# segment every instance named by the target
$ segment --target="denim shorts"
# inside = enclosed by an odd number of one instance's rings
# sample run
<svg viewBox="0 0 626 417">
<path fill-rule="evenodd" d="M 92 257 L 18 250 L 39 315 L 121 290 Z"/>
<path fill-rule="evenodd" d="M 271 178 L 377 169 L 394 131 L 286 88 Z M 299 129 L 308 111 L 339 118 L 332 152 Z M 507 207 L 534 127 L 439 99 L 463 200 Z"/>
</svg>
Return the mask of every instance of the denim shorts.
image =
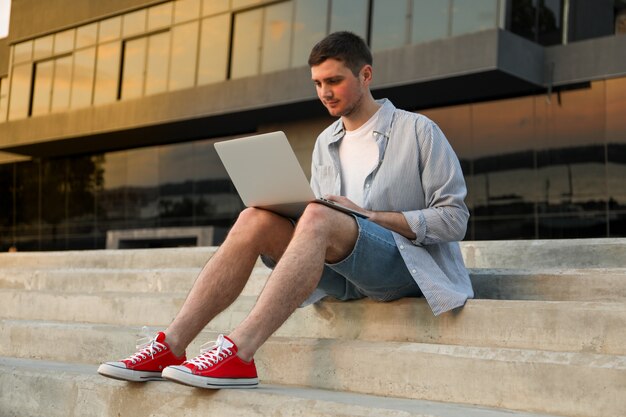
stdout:
<svg viewBox="0 0 626 417">
<path fill-rule="evenodd" d="M 401 256 L 391 232 L 379 225 L 366 219 L 354 216 L 359 229 L 356 243 L 351 253 L 344 259 L 337 263 L 325 265 L 323 273 L 314 296 L 317 300 L 309 300 L 313 302 L 326 296 L 331 296 L 340 300 L 353 300 L 367 297 L 379 301 L 390 301 L 405 297 L 423 297 L 422 293 L 406 266 Z M 262 257 L 265 264 L 271 268 L 276 264 L 266 257 Z"/>
</svg>

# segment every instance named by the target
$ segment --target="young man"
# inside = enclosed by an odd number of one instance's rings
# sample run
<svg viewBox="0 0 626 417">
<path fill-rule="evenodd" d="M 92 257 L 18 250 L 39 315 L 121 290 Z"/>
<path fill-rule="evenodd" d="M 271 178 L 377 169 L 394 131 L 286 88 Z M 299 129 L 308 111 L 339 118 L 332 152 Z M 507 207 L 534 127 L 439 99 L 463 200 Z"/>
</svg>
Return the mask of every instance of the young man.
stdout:
<svg viewBox="0 0 626 417">
<path fill-rule="evenodd" d="M 464 203 L 466 188 L 458 160 L 440 129 L 426 117 L 396 109 L 388 100 L 374 101 L 370 91 L 372 76 L 372 55 L 363 40 L 347 31 L 328 35 L 313 48 L 308 62 L 319 99 L 332 115 L 340 118 L 318 136 L 313 153 L 311 185 L 316 194 L 363 212 L 367 220 L 315 203 L 309 204 L 295 226 L 291 220 L 261 209 L 249 208 L 242 212 L 221 247 L 202 270 L 178 315 L 167 329 L 139 348 L 138 352 L 123 361 L 103 363 L 97 371 L 102 375 L 123 380 L 140 381 L 163 378 L 189 385 L 207 388 L 250 388 L 259 384 L 252 355 L 285 322 L 298 306 L 315 302 L 326 296 L 347 300 L 369 297 L 383 302 L 409 296 L 424 296 L 436 315 L 463 305 L 473 294 L 468 274 L 464 266 L 458 243 L 464 236 L 469 213 Z M 259 256 L 274 269 L 250 314 L 229 336 L 219 336 L 217 342 L 193 359 L 186 361 L 185 349 L 210 320 L 232 303 L 243 289 Z"/>
</svg>

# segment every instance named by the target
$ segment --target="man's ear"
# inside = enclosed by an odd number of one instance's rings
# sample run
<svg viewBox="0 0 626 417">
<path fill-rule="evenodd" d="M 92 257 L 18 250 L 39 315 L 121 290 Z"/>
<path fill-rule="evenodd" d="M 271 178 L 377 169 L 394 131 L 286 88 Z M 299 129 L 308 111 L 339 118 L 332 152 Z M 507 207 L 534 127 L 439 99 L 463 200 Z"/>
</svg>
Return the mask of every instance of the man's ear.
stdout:
<svg viewBox="0 0 626 417">
<path fill-rule="evenodd" d="M 360 74 L 361 81 L 367 84 L 369 84 L 372 80 L 373 73 L 372 66 L 368 64 L 361 69 Z"/>
</svg>

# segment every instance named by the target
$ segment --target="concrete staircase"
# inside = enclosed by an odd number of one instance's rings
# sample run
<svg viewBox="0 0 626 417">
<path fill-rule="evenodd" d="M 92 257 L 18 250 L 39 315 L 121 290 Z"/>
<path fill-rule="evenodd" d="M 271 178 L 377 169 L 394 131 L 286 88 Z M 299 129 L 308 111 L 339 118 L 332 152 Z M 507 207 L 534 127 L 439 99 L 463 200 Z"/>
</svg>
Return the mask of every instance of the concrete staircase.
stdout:
<svg viewBox="0 0 626 417">
<path fill-rule="evenodd" d="M 316 306 L 298 310 L 256 355 L 261 385 L 257 390 L 199 390 L 167 382 L 132 384 L 100 377 L 94 372 L 101 361 L 119 359 L 132 353 L 141 326 L 148 325 L 155 331 L 166 327 L 178 310 L 198 272 L 216 249 L 205 248 L 0 254 L 0 416 L 228 416 L 329 416 L 526 417 L 534 416 L 619 417 L 626 415 L 626 238 L 558 241 L 466 242 L 461 244 L 477 295 L 461 310 L 434 317 L 422 299 L 404 299 L 390 303 L 325 301 Z M 270 272 L 259 263 L 241 298 L 205 328 L 187 352 L 194 357 L 201 344 L 236 326 L 248 313 Z"/>
</svg>

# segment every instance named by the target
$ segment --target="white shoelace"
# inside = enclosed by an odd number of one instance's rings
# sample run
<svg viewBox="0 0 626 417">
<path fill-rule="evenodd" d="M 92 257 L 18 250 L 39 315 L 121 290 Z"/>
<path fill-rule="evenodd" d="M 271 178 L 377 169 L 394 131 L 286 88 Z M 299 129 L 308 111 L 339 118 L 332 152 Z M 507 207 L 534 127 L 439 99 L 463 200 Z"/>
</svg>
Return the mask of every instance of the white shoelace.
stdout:
<svg viewBox="0 0 626 417">
<path fill-rule="evenodd" d="M 232 346 L 226 347 L 227 344 L 231 344 L 220 334 L 216 341 L 207 342 L 200 348 L 200 355 L 188 361 L 202 370 L 213 366 L 222 360 L 233 354 Z"/>
<path fill-rule="evenodd" d="M 139 362 L 148 358 L 148 356 L 154 359 L 154 354 L 162 351 L 168 348 L 162 343 L 156 341 L 156 336 L 151 335 L 147 326 L 144 326 L 139 336 L 143 336 L 137 340 L 136 345 L 137 352 L 128 358 L 134 365 Z"/>
</svg>

